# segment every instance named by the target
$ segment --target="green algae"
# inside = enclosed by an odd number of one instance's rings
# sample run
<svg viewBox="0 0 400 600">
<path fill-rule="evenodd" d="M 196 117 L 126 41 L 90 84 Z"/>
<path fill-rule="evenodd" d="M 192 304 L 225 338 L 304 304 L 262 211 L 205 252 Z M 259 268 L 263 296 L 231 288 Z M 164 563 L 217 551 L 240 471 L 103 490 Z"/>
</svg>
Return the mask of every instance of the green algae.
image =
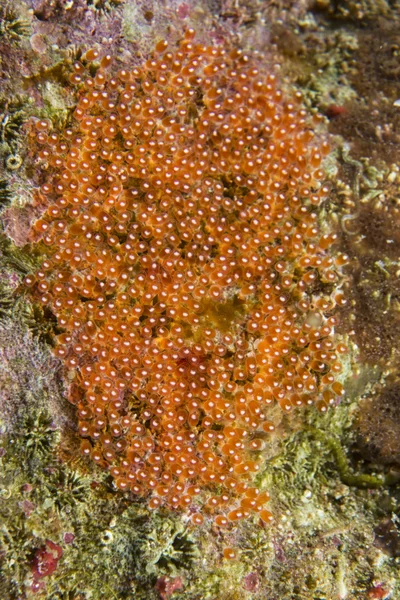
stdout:
<svg viewBox="0 0 400 600">
<path fill-rule="evenodd" d="M 204 531 L 187 529 L 177 515 L 162 511 L 153 515 L 140 503 L 133 503 L 109 486 L 106 474 L 86 472 L 90 465 L 80 464 L 78 471 L 54 459 L 54 430 L 45 424 L 39 435 L 50 436 L 45 444 L 33 445 L 34 453 L 29 450 L 28 459 L 34 463 L 34 470 L 19 459 L 22 452 L 26 458 L 26 433 L 11 444 L 14 458 L 8 461 L 2 497 L 6 499 L 7 512 L 2 501 L 2 515 L 8 526 L 7 532 L 2 535 L 12 564 L 6 562 L 5 571 L 16 590 L 22 590 L 30 568 L 29 557 L 44 539 L 51 539 L 63 546 L 64 554 L 56 573 L 46 582 L 47 598 L 62 597 L 57 594 L 73 593 L 96 598 L 158 598 L 153 589 L 157 578 L 163 575 L 184 577 L 186 589 L 175 597 L 184 599 L 201 598 L 234 598 L 238 592 L 228 588 L 240 586 L 243 578 L 254 569 L 269 573 L 268 593 L 291 593 L 293 598 L 331 598 L 339 574 L 335 565 L 339 558 L 346 567 L 346 584 L 366 591 L 373 570 L 368 561 L 379 552 L 371 547 L 365 557 L 353 555 L 361 539 L 371 542 L 373 534 L 373 499 L 368 500 L 364 491 L 357 498 L 347 492 L 337 468 L 331 464 L 331 450 L 316 442 L 314 432 L 297 432 L 278 444 L 285 445 L 276 456 L 268 461 L 262 480 L 272 494 L 277 523 L 270 532 L 253 522 L 241 525 L 233 535 L 240 548 L 240 562 L 225 564 L 214 556 L 218 546 L 231 542 L 233 533 L 227 532 L 219 542 L 214 538 L 215 534 L 206 527 Z M 20 507 L 26 498 L 36 506 L 29 516 L 24 515 Z M 75 537 L 71 547 L 63 543 L 63 535 L 71 531 Z M 342 541 L 340 551 L 331 546 L 330 540 L 339 537 Z M 85 567 L 85 557 L 90 557 L 92 568 L 89 576 Z M 294 575 L 300 564 L 304 570 L 304 580 Z M 350 559 L 353 563 L 353 574 L 347 573 Z M 324 556 L 314 557 L 318 547 Z M 357 513 L 357 526 L 355 530 L 352 521 Z M 32 491 L 23 491 L 28 481 Z M 386 572 L 387 566 L 384 561 L 380 569 Z M 195 575 L 201 564 L 202 574 Z M 18 572 L 13 563 L 16 558 L 18 563 Z M 314 425 L 322 420 L 313 417 Z M 15 597 L 10 586 L 10 598 Z M 113 567 L 116 561 L 118 565 L 118 572 Z M 92 487 L 93 477 L 97 484 Z"/>
<path fill-rule="evenodd" d="M 349 464 L 349 461 L 339 439 L 329 436 L 325 433 L 315 429 L 310 429 L 311 434 L 323 442 L 329 449 L 334 457 L 336 466 L 338 470 L 341 481 L 348 486 L 366 489 L 377 489 L 386 486 L 386 487 L 398 483 L 400 477 L 390 474 L 382 475 L 358 474 L 353 472 Z"/>
<path fill-rule="evenodd" d="M 201 319 L 203 326 L 210 325 L 222 333 L 226 333 L 232 331 L 233 327 L 242 320 L 242 318 L 245 313 L 245 302 L 236 295 L 221 301 L 212 302 L 203 300 L 201 306 Z"/>
<path fill-rule="evenodd" d="M 12 41 L 17 41 L 28 34 L 30 30 L 30 25 L 29 20 L 22 15 L 20 10 L 12 3 L 6 0 L 0 8 L 0 39 L 3 37 Z"/>
</svg>

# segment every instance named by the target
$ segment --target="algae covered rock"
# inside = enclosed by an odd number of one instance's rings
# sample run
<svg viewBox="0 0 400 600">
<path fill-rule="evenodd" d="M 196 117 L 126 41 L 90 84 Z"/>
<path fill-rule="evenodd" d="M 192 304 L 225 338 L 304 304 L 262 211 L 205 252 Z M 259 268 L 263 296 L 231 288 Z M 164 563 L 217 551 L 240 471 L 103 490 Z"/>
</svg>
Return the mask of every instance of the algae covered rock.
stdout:
<svg viewBox="0 0 400 600">
<path fill-rule="evenodd" d="M 397 42 L 400 8 L 396 2 L 198 2 L 11 0 L 0 9 L 0 220 L 0 597 L 7 599 L 175 599 L 180 600 L 397 598 L 400 588 L 398 577 L 398 293 L 399 251 L 398 228 Z"/>
</svg>

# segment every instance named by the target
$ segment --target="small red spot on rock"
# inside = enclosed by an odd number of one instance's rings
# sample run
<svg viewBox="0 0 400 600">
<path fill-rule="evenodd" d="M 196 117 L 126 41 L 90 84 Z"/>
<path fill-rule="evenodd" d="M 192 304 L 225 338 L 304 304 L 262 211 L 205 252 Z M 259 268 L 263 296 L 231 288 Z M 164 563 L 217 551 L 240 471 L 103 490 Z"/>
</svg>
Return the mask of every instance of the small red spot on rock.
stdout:
<svg viewBox="0 0 400 600">
<path fill-rule="evenodd" d="M 45 583 L 42 581 L 37 581 L 35 580 L 32 584 L 30 588 L 32 592 L 37 593 L 41 591 L 45 588 Z"/>
<path fill-rule="evenodd" d="M 258 587 L 259 583 L 259 578 L 257 573 L 253 572 L 245 576 L 243 580 L 243 586 L 245 590 L 252 592 L 256 591 Z"/>
<path fill-rule="evenodd" d="M 19 503 L 20 508 L 22 509 L 26 517 L 29 517 L 36 507 L 33 503 L 27 500 L 23 500 L 25 501 Z"/>
<path fill-rule="evenodd" d="M 347 113 L 347 109 L 344 106 L 332 104 L 327 107 L 325 112 L 327 117 L 330 119 L 333 119 L 337 117 Z"/>
<path fill-rule="evenodd" d="M 378 584 L 372 588 L 368 591 L 368 597 L 369 599 L 378 600 L 384 600 L 389 598 L 391 594 L 391 593 L 388 589 L 384 588 L 382 584 Z"/>
<path fill-rule="evenodd" d="M 63 539 L 66 544 L 71 544 L 74 540 L 75 539 L 75 535 L 71 532 L 67 532 L 63 534 Z"/>
<path fill-rule="evenodd" d="M 161 600 L 167 600 L 175 591 L 183 589 L 183 583 L 181 577 L 170 578 L 165 576 L 158 578 L 155 587 L 156 591 L 158 592 Z"/>
<path fill-rule="evenodd" d="M 49 540 L 46 539 L 45 546 L 37 549 L 32 562 L 32 575 L 35 583 L 38 580 L 53 574 L 57 567 L 59 559 L 60 559 L 63 553 L 61 546 Z"/>
<path fill-rule="evenodd" d="M 189 8 L 188 4 L 184 3 L 183 3 L 178 6 L 177 11 L 178 17 L 183 19 L 187 17 L 189 14 Z"/>
</svg>

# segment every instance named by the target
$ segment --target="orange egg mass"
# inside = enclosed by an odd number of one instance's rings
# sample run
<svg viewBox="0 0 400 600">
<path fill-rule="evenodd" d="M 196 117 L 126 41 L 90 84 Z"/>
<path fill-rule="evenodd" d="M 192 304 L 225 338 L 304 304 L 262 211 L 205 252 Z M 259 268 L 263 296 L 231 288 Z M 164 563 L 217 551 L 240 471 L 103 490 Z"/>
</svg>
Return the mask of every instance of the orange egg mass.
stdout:
<svg viewBox="0 0 400 600">
<path fill-rule="evenodd" d="M 110 471 L 118 488 L 148 498 L 149 508 L 167 507 L 186 511 L 198 526 L 208 514 L 219 528 L 257 514 L 266 523 L 271 515 L 264 507 L 269 494 L 259 494 L 253 479 L 262 466 L 262 453 L 274 428 L 270 410 L 277 403 L 285 413 L 299 406 L 315 404 L 323 411 L 344 391 L 339 381 L 342 354 L 347 349 L 335 336 L 334 306 L 345 303 L 340 287 L 345 257 L 332 250 L 337 236 L 321 231 L 315 209 L 328 197 L 329 189 L 324 183 L 323 160 L 330 146 L 313 133 L 313 124 L 295 95 L 290 99 L 280 89 L 276 75 L 257 59 L 225 44 L 210 46 L 195 42 L 191 29 L 171 51 L 164 40 L 142 66 L 118 71 L 109 54 L 89 67 L 100 55 L 91 50 L 75 65 L 71 81 L 78 89 L 78 101 L 70 127 L 54 134 L 48 121 L 38 120 L 31 128 L 32 143 L 44 174 L 36 199 L 44 212 L 32 227 L 32 241 L 42 244 L 43 262 L 40 269 L 26 278 L 26 283 L 42 304 L 52 309 L 63 332 L 58 338 L 55 354 L 70 372 L 69 400 L 77 406 L 83 454 Z"/>
</svg>

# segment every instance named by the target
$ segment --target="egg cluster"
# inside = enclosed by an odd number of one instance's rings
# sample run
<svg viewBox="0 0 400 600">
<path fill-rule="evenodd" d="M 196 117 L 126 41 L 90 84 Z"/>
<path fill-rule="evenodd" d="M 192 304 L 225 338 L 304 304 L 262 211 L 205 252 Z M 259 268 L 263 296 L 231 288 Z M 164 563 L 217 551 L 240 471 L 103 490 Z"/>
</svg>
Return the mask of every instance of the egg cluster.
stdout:
<svg viewBox="0 0 400 600">
<path fill-rule="evenodd" d="M 25 279 L 42 304 L 51 308 L 63 333 L 58 337 L 55 353 L 70 371 L 69 399 L 77 406 L 83 453 L 110 471 L 117 487 L 148 498 L 149 506 L 187 509 L 194 524 L 201 524 L 206 512 L 221 527 L 255 513 L 267 522 L 271 515 L 264 507 L 269 497 L 253 484 L 267 439 L 274 427 L 269 416 L 271 406 L 278 403 L 283 411 L 313 403 L 323 410 L 344 392 L 336 377 L 341 369 L 340 354 L 347 350 L 334 336 L 336 305 L 344 303 L 340 274 L 347 257 L 330 251 L 336 235 L 321 233 L 315 209 L 329 194 L 321 165 L 330 145 L 318 141 L 297 97 L 288 101 L 278 86 L 276 76 L 258 65 L 258 60 L 236 49 L 195 43 L 191 29 L 171 52 L 164 41 L 158 43 L 152 56 L 140 67 L 116 71 L 109 55 L 101 57 L 92 49 L 75 65 L 70 81 L 80 89 L 71 127 L 53 134 L 47 121 L 37 120 L 30 131 L 44 178 L 37 197 L 44 214 L 33 225 L 32 240 L 42 245 L 44 257 L 40 270 Z"/>
</svg>

